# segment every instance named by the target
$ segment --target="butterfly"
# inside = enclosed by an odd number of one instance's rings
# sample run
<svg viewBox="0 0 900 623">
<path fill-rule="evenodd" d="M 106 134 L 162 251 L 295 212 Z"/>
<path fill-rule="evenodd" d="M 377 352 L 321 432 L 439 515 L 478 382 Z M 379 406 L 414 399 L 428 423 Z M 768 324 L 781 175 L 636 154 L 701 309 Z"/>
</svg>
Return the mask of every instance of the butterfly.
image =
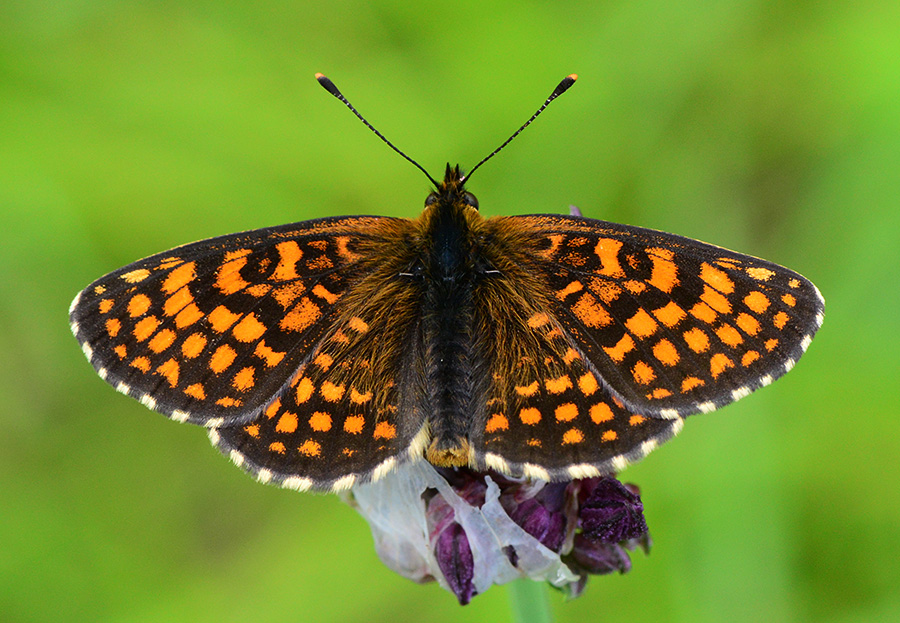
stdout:
<svg viewBox="0 0 900 623">
<path fill-rule="evenodd" d="M 549 214 L 484 218 L 466 184 L 472 172 L 502 148 L 575 81 L 575 75 L 565 78 L 528 122 L 466 175 L 448 164 L 416 219 L 358 216 L 319 219 L 223 236 L 189 244 L 140 260 L 98 279 L 76 297 L 69 311 L 72 330 L 98 374 L 119 391 L 174 420 L 208 427 L 212 444 L 261 481 L 299 490 L 337 491 L 380 478 L 405 461 L 425 460 L 442 467 L 465 467 L 551 481 L 589 477 L 621 470 L 681 430 L 685 416 L 712 411 L 767 385 L 793 367 L 822 323 L 824 302 L 817 288 L 801 275 L 770 262 L 669 233 L 570 215 Z M 369 125 L 326 77 L 316 75 L 322 85 L 345 104 L 387 144 L 428 174 Z"/>
</svg>

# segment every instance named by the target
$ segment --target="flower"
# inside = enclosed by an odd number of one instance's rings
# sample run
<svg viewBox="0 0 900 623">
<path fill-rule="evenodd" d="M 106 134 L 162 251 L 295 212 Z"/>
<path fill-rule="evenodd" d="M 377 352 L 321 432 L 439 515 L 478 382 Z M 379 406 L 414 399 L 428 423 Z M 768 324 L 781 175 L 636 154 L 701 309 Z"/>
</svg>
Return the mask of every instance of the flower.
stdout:
<svg viewBox="0 0 900 623">
<path fill-rule="evenodd" d="M 521 478 L 516 479 L 493 472 L 478 472 L 465 468 L 437 468 L 424 461 L 406 463 L 376 482 L 356 485 L 342 497 L 370 523 L 378 555 L 385 564 L 398 573 L 417 582 L 437 581 L 464 605 L 491 586 L 524 577 L 544 581 L 574 597 L 581 594 L 589 576 L 630 570 L 629 551 L 641 546 L 647 552 L 650 542 L 638 488 L 622 484 L 611 475 L 556 483 Z"/>
</svg>

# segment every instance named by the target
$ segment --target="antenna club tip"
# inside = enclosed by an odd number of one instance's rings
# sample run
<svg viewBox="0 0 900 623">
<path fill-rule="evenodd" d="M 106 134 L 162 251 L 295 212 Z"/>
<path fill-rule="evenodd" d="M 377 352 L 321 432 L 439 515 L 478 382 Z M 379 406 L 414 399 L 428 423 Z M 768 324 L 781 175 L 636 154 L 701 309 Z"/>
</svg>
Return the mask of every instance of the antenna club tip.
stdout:
<svg viewBox="0 0 900 623">
<path fill-rule="evenodd" d="M 320 81 L 324 78 L 326 77 L 323 73 L 317 72 L 316 71 L 315 76 L 316 80 Z"/>
<path fill-rule="evenodd" d="M 574 82 L 575 81 L 578 79 L 578 75 L 574 73 L 567 75 L 567 78 Z M 320 75 L 322 74 L 317 74 Z"/>
</svg>

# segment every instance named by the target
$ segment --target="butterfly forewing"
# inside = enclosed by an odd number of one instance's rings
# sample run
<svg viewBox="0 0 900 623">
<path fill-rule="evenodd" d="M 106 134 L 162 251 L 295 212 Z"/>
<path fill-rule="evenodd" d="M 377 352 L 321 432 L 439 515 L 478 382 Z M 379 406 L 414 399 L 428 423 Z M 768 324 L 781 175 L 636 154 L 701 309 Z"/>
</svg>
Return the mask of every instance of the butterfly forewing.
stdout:
<svg viewBox="0 0 900 623">
<path fill-rule="evenodd" d="M 822 321 L 823 301 L 815 286 L 799 274 L 769 262 L 668 233 L 577 217 L 544 215 L 492 219 L 495 228 L 526 230 L 529 244 L 516 259 L 526 271 L 541 278 L 547 290 L 547 321 L 556 324 L 602 385 L 631 412 L 642 416 L 672 418 L 711 410 L 742 397 L 787 372 L 805 350 Z"/>
<path fill-rule="evenodd" d="M 392 220 L 375 217 L 326 218 L 195 242 L 136 262 L 97 280 L 76 297 L 69 314 L 72 329 L 97 372 L 113 386 L 174 419 L 212 426 L 239 424 L 255 419 L 282 394 L 334 323 L 334 308 L 364 268 L 365 254 L 359 250 L 377 240 L 378 225 Z"/>
</svg>

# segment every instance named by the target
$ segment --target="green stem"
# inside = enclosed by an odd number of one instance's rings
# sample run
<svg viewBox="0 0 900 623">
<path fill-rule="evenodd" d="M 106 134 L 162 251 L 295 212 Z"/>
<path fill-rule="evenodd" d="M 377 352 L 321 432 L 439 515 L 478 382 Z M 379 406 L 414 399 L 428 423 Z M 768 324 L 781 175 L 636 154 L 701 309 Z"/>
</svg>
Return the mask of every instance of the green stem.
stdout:
<svg viewBox="0 0 900 623">
<path fill-rule="evenodd" d="M 509 592 L 514 623 L 552 623 L 553 619 L 547 596 L 547 588 L 545 583 L 524 578 L 509 583 Z"/>
</svg>

